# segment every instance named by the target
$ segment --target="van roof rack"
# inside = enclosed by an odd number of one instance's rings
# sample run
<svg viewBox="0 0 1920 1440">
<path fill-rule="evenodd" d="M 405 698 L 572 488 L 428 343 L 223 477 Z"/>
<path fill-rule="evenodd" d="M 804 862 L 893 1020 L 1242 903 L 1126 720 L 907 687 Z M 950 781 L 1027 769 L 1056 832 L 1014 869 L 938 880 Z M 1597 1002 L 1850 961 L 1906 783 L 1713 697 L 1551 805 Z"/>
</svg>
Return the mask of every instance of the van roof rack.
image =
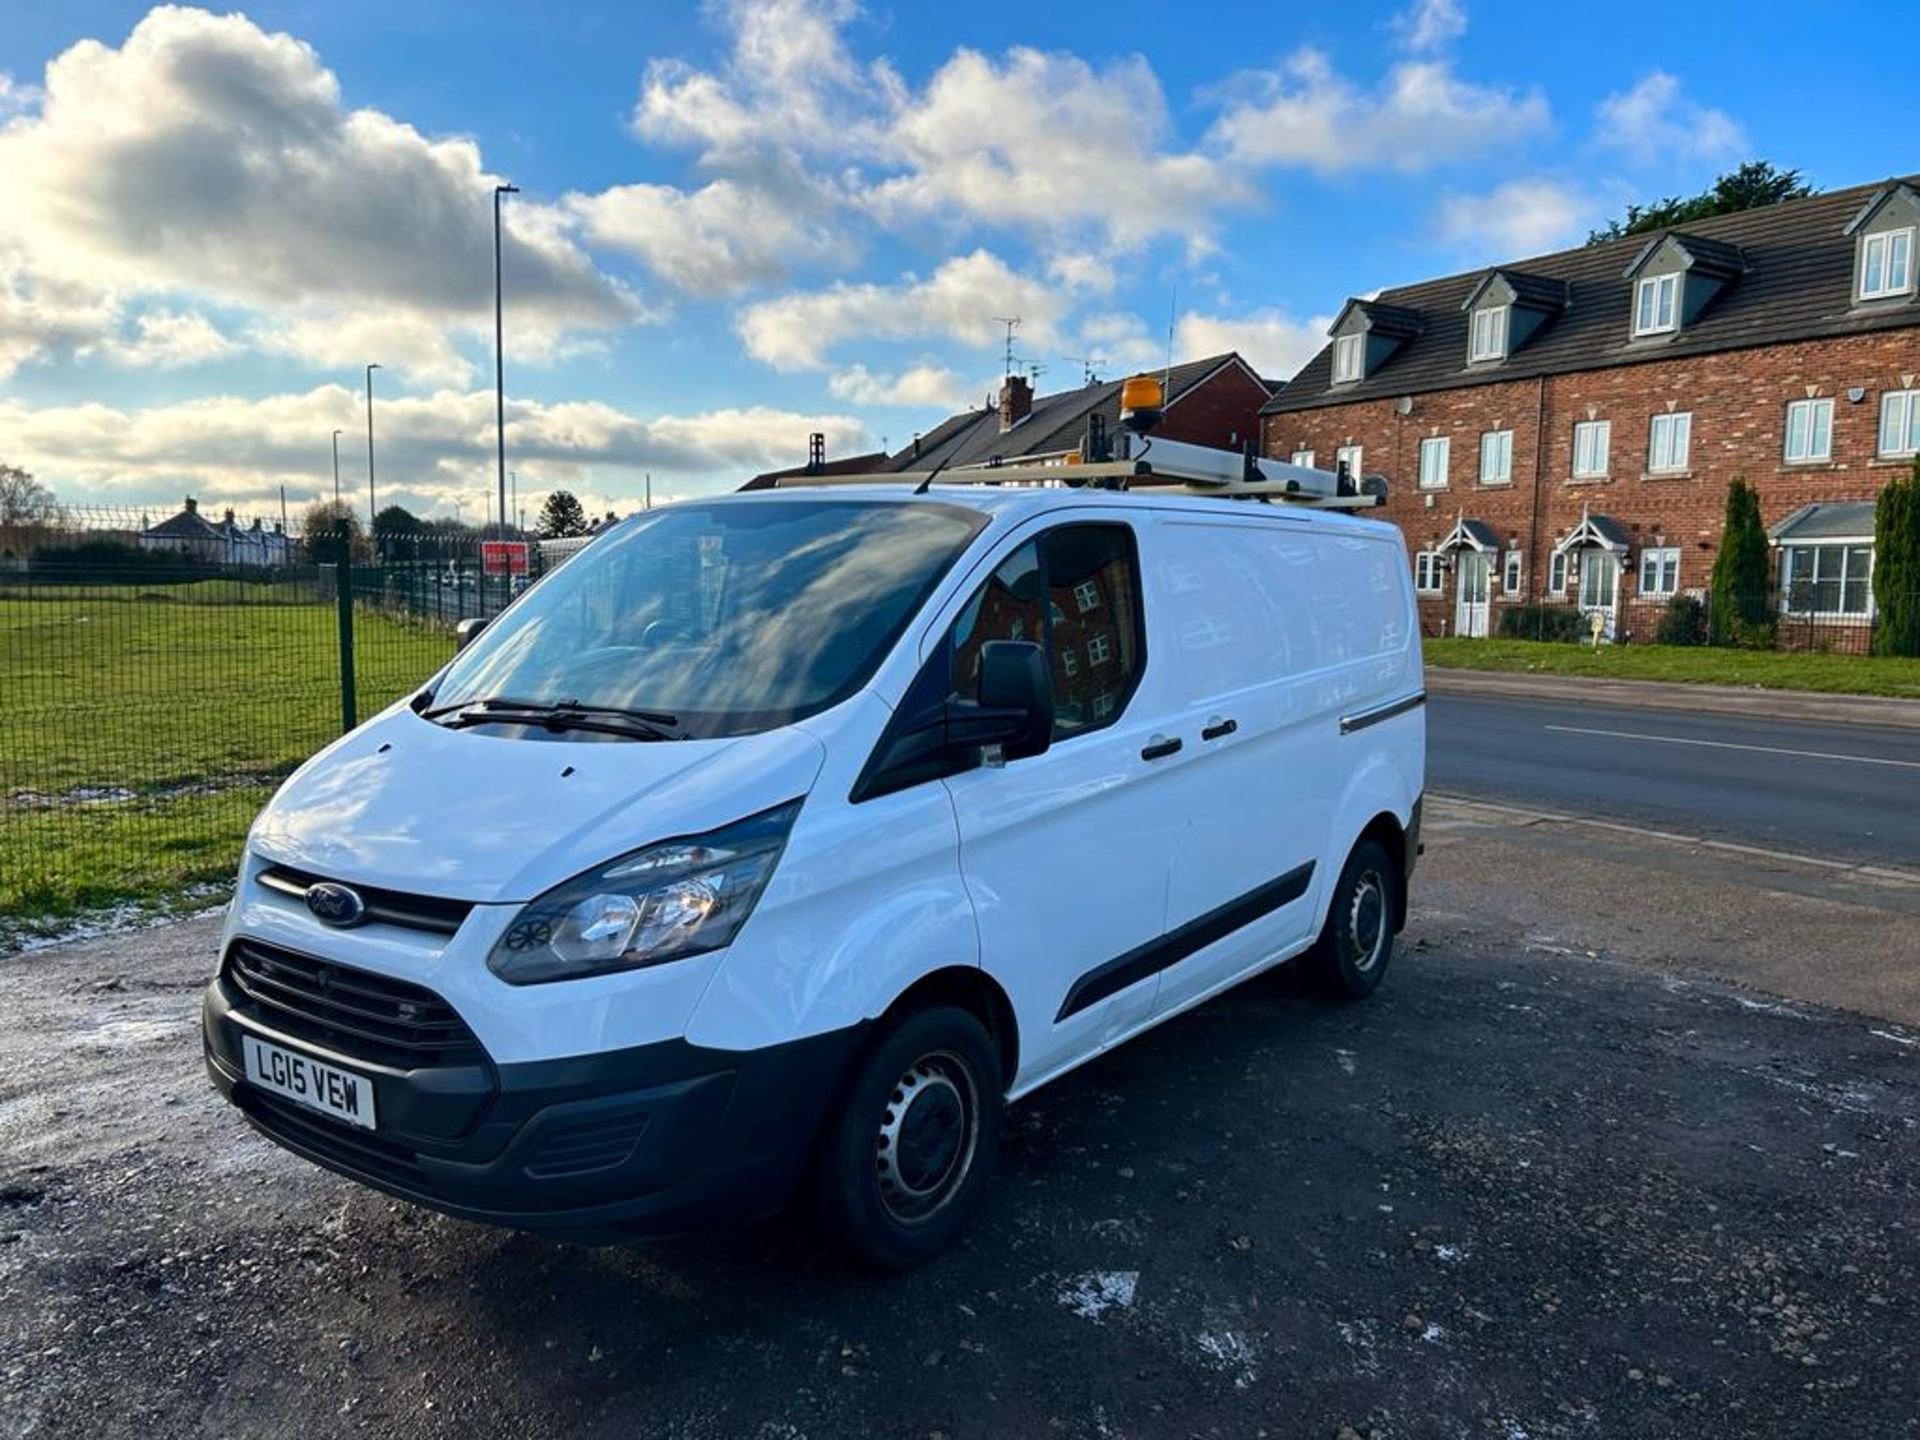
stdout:
<svg viewBox="0 0 1920 1440">
<path fill-rule="evenodd" d="M 929 484 L 1093 488 L 1125 492 L 1136 485 L 1152 486 L 1154 492 L 1277 501 L 1317 509 L 1360 510 L 1384 505 L 1387 487 L 1383 476 L 1352 477 L 1346 470 L 1328 471 L 1257 457 L 1249 446 L 1239 452 L 1162 439 L 1154 441 L 1133 459 L 1081 463 L 1071 452 L 1065 460 L 1041 463 L 973 465 L 965 468 L 841 475 L 799 475 L 780 477 L 776 487 L 911 486 L 924 490 Z"/>
</svg>

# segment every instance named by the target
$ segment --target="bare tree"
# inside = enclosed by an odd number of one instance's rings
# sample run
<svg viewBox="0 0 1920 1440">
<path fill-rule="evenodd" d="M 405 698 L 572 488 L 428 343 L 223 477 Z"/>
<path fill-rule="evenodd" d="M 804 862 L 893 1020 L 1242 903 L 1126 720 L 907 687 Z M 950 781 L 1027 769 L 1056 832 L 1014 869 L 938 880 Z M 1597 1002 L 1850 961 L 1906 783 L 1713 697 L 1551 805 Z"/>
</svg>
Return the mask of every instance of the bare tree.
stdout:
<svg viewBox="0 0 1920 1440">
<path fill-rule="evenodd" d="M 23 468 L 0 462 L 0 526 L 50 526 L 59 522 L 61 511 L 53 493 Z"/>
</svg>

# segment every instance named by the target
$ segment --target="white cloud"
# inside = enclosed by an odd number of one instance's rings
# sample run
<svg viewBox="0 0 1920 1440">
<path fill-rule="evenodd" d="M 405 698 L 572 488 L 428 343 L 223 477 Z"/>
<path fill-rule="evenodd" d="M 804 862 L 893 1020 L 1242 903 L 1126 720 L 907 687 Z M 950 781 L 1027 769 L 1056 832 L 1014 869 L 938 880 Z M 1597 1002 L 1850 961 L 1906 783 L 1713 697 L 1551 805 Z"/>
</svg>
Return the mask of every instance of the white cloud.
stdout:
<svg viewBox="0 0 1920 1440">
<path fill-rule="evenodd" d="M 1169 148 L 1170 123 L 1159 81 L 1145 58 L 1137 55 L 1096 67 L 1075 56 L 1018 47 L 997 61 L 974 50 L 958 50 L 919 93 L 905 97 L 891 123 L 888 144 L 905 168 L 874 186 L 870 204 L 895 224 L 912 215 L 955 215 L 979 223 L 1059 237 L 1083 230 L 1114 248 L 1131 248 L 1165 234 L 1205 248 L 1217 212 L 1251 198 L 1243 179 L 1213 157 Z"/>
<path fill-rule="evenodd" d="M 1542 179 L 1507 181 L 1486 194 L 1452 194 L 1441 200 L 1438 230 L 1443 243 L 1489 260 L 1515 259 L 1568 246 L 1579 239 L 1593 208 L 1586 196 L 1560 183 Z"/>
<path fill-rule="evenodd" d="M 1391 26 L 1403 47 L 1413 54 L 1430 53 L 1444 48 L 1465 34 L 1467 27 L 1467 15 L 1459 0 L 1415 0 L 1410 7 L 1393 18 Z"/>
<path fill-rule="evenodd" d="M 842 32 L 857 12 L 846 0 L 732 0 L 719 11 L 731 37 L 730 51 L 714 71 L 666 60 L 650 65 L 631 124 L 638 137 L 696 148 L 705 169 L 748 186 L 777 185 L 784 200 L 802 196 L 847 227 L 863 218 L 922 233 L 928 223 L 1013 229 L 1039 237 L 1049 249 L 1128 248 L 1169 234 L 1204 250 L 1220 211 L 1250 200 L 1248 185 L 1215 156 L 1174 147 L 1165 98 L 1150 64 L 1137 54 L 1095 66 L 1075 55 L 1018 47 L 999 57 L 960 48 L 917 90 L 883 60 L 863 63 L 851 54 Z M 667 218 L 697 231 L 699 216 L 681 204 Z"/>
<path fill-rule="evenodd" d="M 1020 339 L 1029 345 L 1052 346 L 1070 301 L 1057 287 L 1015 272 L 994 254 L 982 249 L 945 261 L 926 280 L 909 276 L 897 285 L 840 282 L 824 290 L 791 293 L 748 306 L 739 317 L 739 331 L 751 356 L 787 371 L 823 368 L 831 351 L 851 341 L 945 339 L 972 346 L 992 344 L 1003 333 L 995 317 L 1020 316 Z"/>
<path fill-rule="evenodd" d="M 43 98 L 37 88 L 19 83 L 10 73 L 0 72 L 0 120 L 30 108 Z"/>
<path fill-rule="evenodd" d="M 1609 96 L 1598 106 L 1595 142 L 1601 146 L 1618 149 L 1636 161 L 1676 163 L 1724 158 L 1741 150 L 1747 142 L 1741 126 L 1725 112 L 1693 102 L 1682 93 L 1679 79 L 1663 71 L 1652 71 L 1629 89 Z"/>
<path fill-rule="evenodd" d="M 249 343 L 262 352 L 290 357 L 317 368 L 355 373 L 371 362 L 405 377 L 413 385 L 429 387 L 463 386 L 472 381 L 477 370 L 446 328 L 430 317 L 401 311 L 317 316 L 262 321 L 247 332 Z M 515 344 L 514 359 L 526 358 L 524 347 Z"/>
<path fill-rule="evenodd" d="M 0 245 L 40 283 L 90 288 L 106 303 L 140 294 L 189 294 L 228 305 L 323 321 L 370 312 L 406 314 L 477 334 L 490 329 L 492 288 L 491 175 L 470 139 L 433 139 L 378 111 L 346 109 L 338 82 L 310 47 L 289 35 L 267 33 L 242 16 L 163 6 L 148 12 L 118 49 L 93 39 L 77 43 L 48 64 L 41 102 L 0 130 L 0 173 L 8 177 L 8 203 L 0 212 Z M 569 235 L 567 218 L 532 202 L 508 206 L 507 283 L 516 331 L 535 347 L 554 348 L 566 332 L 619 326 L 641 316 L 635 299 L 597 269 Z"/>
<path fill-rule="evenodd" d="M 1546 131 L 1551 123 L 1547 100 L 1538 92 L 1482 86 L 1458 79 L 1446 61 L 1412 60 L 1393 65 L 1378 93 L 1370 93 L 1336 72 L 1325 53 L 1308 48 L 1296 52 L 1275 69 L 1241 76 L 1231 83 L 1231 99 L 1209 135 L 1233 162 L 1261 166 L 1301 166 L 1325 174 L 1376 168 L 1413 172 L 1467 159 L 1485 151 L 1509 151 L 1521 140 Z"/>
<path fill-rule="evenodd" d="M 894 375 L 872 373 L 863 365 L 857 364 L 831 377 L 829 391 L 838 399 L 857 405 L 936 408 L 951 412 L 964 408 L 971 397 L 960 376 L 948 368 L 931 365 L 916 365 Z"/>
<path fill-rule="evenodd" d="M 204 363 L 233 353 L 240 347 L 200 313 L 157 308 L 138 314 L 133 335 L 113 334 L 80 349 L 82 356 L 94 350 L 116 364 L 137 368 L 173 369 Z"/>
<path fill-rule="evenodd" d="M 630 252 L 676 289 L 704 296 L 724 295 L 782 278 L 795 263 L 845 254 L 846 244 L 829 227 L 807 213 L 806 198 L 721 178 L 691 192 L 660 184 L 625 184 L 595 195 L 570 194 L 565 202 L 580 219 L 589 240 Z"/>
<path fill-rule="evenodd" d="M 1181 316 L 1176 329 L 1175 354 L 1180 361 L 1190 360 L 1235 350 L 1264 378 L 1288 380 L 1326 343 L 1326 334 L 1333 316 L 1320 316 L 1298 321 L 1278 309 L 1264 308 L 1239 316 L 1189 314 Z"/>
<path fill-rule="evenodd" d="M 0 401 L 0 434 L 7 435 L 9 460 L 24 465 L 69 501 L 94 500 L 132 504 L 164 502 L 188 489 L 218 502 L 264 504 L 283 482 L 296 500 L 332 491 L 323 439 L 337 425 L 357 437 L 362 413 L 359 394 L 331 384 L 303 392 L 251 398 L 218 396 L 130 410 L 91 404 L 35 407 L 19 401 Z M 864 446 L 865 430 L 853 417 L 744 407 L 644 420 L 598 401 L 544 404 L 508 397 L 507 440 L 510 461 L 520 473 L 523 496 L 558 481 L 585 482 L 595 493 L 636 492 L 643 469 L 686 490 L 730 484 L 803 452 L 807 434 L 822 431 L 836 453 Z M 446 391 L 378 400 L 375 415 L 382 498 L 406 494 L 444 505 L 479 494 L 494 467 L 494 398 L 491 391 Z"/>
</svg>

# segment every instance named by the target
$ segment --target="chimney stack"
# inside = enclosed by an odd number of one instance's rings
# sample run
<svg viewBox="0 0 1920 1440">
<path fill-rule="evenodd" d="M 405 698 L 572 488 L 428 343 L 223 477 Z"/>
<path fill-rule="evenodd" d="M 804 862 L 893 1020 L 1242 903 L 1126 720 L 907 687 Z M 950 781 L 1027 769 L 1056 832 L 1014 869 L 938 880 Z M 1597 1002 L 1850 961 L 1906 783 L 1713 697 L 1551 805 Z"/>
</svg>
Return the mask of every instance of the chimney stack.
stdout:
<svg viewBox="0 0 1920 1440">
<path fill-rule="evenodd" d="M 1031 414 L 1033 399 L 1032 385 L 1027 378 L 1017 375 L 1007 375 L 998 396 L 999 426 L 1001 433 L 1006 433 Z"/>
<path fill-rule="evenodd" d="M 822 472 L 825 462 L 825 437 L 823 432 L 812 432 L 809 437 L 809 447 L 806 474 L 818 474 Z"/>
<path fill-rule="evenodd" d="M 197 514 L 197 501 L 195 497 L 187 496 L 184 500 L 185 509 L 188 514 Z"/>
</svg>

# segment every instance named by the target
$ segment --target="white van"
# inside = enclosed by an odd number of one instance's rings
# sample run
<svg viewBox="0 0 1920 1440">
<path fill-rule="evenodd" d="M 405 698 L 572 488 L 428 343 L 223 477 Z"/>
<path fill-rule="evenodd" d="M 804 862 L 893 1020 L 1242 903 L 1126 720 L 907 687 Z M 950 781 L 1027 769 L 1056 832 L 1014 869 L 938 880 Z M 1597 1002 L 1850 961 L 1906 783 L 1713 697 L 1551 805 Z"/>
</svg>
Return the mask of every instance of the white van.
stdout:
<svg viewBox="0 0 1920 1440">
<path fill-rule="evenodd" d="M 853 1251 L 884 1266 L 915 1264 L 947 1244 L 981 1203 L 1008 1102 L 1261 970 L 1302 956 L 1334 995 L 1366 996 L 1387 969 L 1418 847 L 1425 747 L 1421 659 L 1407 554 L 1395 528 L 1342 513 L 1152 491 L 932 484 L 777 490 L 674 505 L 633 516 L 529 590 L 421 690 L 328 747 L 290 778 L 253 826 L 203 1018 L 212 1080 L 272 1140 L 345 1176 L 461 1217 L 588 1238 L 667 1234 L 776 1210 L 804 1192 Z"/>
</svg>

